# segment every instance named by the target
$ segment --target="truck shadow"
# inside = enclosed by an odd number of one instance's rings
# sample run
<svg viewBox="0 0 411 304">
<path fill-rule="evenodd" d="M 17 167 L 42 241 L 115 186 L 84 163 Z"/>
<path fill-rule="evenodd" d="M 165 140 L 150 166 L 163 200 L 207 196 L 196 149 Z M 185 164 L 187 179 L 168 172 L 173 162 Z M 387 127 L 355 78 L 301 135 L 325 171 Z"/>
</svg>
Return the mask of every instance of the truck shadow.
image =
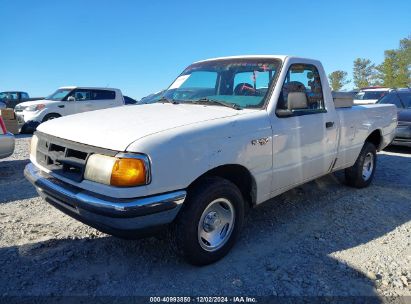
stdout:
<svg viewBox="0 0 411 304">
<path fill-rule="evenodd" d="M 23 172 L 25 167 L 29 162 L 28 158 L 23 160 L 0 161 L 0 204 L 25 199 L 33 198 L 38 196 L 36 190 L 31 185 L 25 178 Z"/>
<path fill-rule="evenodd" d="M 154 296 L 220 295 L 341 296 L 377 296 L 375 289 L 378 283 L 372 275 L 356 269 L 360 265 L 373 269 L 367 253 L 370 240 L 376 242 L 373 246 L 390 246 L 384 236 L 411 219 L 410 188 L 411 176 L 407 174 L 394 178 L 387 178 L 403 173 L 391 164 L 398 161 L 408 162 L 403 171 L 410 167 L 411 158 L 381 154 L 374 183 L 367 189 L 353 189 L 341 185 L 340 174 L 327 176 L 287 192 L 256 209 L 251 209 L 246 220 L 242 236 L 230 254 L 215 264 L 200 268 L 188 265 L 174 254 L 167 239 L 161 238 L 151 238 L 134 241 L 127 241 L 104 235 L 96 238 L 72 239 L 49 239 L 19 246 L 0 248 L 0 260 L 5 261 L 0 283 L 0 293 L 12 295 L 149 295 Z M 74 234 L 78 225 L 73 221 L 73 225 L 61 228 Z M 345 250 L 353 250 L 344 259 L 340 258 Z M 379 303 L 383 301 L 375 297 L 371 302 Z"/>
</svg>

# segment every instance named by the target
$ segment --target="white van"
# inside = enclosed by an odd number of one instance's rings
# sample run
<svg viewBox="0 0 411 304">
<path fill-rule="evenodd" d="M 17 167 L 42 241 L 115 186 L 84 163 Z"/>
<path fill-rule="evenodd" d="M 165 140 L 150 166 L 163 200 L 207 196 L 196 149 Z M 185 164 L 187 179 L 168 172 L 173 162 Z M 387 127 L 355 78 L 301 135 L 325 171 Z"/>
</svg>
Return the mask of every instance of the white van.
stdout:
<svg viewBox="0 0 411 304">
<path fill-rule="evenodd" d="M 20 125 L 23 125 L 30 122 L 33 126 L 43 122 L 63 116 L 89 111 L 120 106 L 124 105 L 124 99 L 121 90 L 112 88 L 80 87 L 71 86 L 69 87 L 61 87 L 51 95 L 41 100 L 29 101 L 18 104 L 15 108 L 15 112 Z"/>
</svg>

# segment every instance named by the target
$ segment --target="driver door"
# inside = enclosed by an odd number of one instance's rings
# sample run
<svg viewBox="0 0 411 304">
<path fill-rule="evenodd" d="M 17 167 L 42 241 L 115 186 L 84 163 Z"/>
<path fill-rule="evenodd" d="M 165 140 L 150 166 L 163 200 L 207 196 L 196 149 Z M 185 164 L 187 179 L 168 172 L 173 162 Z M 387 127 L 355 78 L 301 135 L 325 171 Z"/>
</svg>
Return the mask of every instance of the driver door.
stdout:
<svg viewBox="0 0 411 304">
<path fill-rule="evenodd" d="M 64 112 L 65 115 L 69 115 L 83 112 L 92 110 L 92 105 L 90 99 L 90 90 L 84 89 L 75 89 L 67 96 L 63 106 Z M 73 98 L 74 96 L 75 101 L 69 101 L 69 99 Z"/>
<path fill-rule="evenodd" d="M 329 172 L 335 159 L 337 151 L 337 119 L 335 111 L 327 111 L 322 89 L 322 83 L 317 68 L 310 64 L 292 64 L 287 73 L 277 105 L 276 113 L 272 119 L 273 131 L 273 193 L 280 193 L 294 186 L 316 178 Z M 297 109 L 290 105 L 295 96 L 301 97 Z"/>
</svg>

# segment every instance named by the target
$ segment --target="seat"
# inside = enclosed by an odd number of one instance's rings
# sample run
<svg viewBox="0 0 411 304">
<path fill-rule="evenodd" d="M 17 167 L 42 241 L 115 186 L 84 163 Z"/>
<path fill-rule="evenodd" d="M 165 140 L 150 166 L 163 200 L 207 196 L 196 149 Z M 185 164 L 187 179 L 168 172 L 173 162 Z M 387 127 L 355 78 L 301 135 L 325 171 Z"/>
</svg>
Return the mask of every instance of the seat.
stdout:
<svg viewBox="0 0 411 304">
<path fill-rule="evenodd" d="M 76 92 L 75 95 L 75 99 L 78 101 L 85 99 L 84 98 L 83 94 L 79 92 Z"/>
</svg>

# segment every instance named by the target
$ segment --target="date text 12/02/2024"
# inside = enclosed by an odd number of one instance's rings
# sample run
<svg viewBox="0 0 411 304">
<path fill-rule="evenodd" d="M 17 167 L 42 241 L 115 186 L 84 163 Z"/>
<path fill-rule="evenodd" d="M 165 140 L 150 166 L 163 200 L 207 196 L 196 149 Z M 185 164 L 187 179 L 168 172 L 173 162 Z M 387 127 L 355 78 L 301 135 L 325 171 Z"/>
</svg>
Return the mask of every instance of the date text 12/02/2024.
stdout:
<svg viewBox="0 0 411 304">
<path fill-rule="evenodd" d="M 258 303 L 257 299 L 253 297 L 233 296 L 235 297 L 214 297 L 201 296 L 197 297 L 150 297 L 150 303 L 191 303 L 189 302 L 198 303 Z"/>
</svg>

